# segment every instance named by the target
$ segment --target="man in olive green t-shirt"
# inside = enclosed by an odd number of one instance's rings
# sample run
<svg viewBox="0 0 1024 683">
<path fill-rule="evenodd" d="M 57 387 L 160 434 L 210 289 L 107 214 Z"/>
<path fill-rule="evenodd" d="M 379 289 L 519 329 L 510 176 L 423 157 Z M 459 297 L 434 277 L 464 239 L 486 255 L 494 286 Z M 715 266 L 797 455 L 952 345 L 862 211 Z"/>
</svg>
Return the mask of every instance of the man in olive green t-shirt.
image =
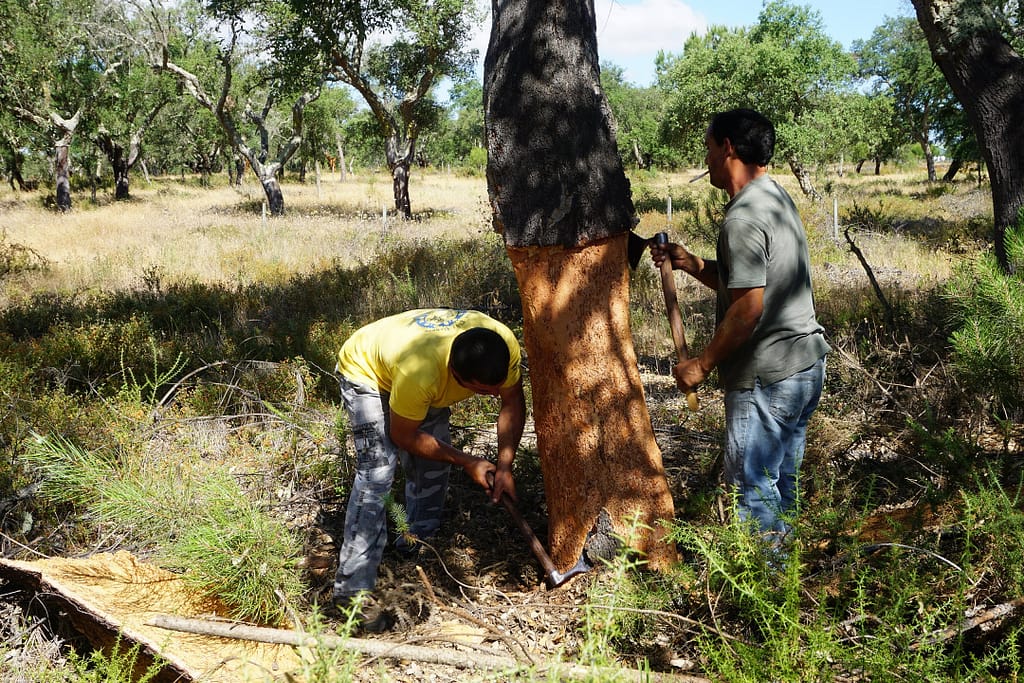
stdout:
<svg viewBox="0 0 1024 683">
<path fill-rule="evenodd" d="M 651 250 L 657 266 L 668 257 L 675 269 L 681 269 L 717 292 L 717 321 L 712 339 L 699 356 L 679 362 L 672 371 L 680 390 L 691 391 L 717 367 L 725 398 L 724 476 L 735 493 L 740 520 L 751 520 L 780 550 L 791 531 L 798 498 L 798 473 L 804 454 L 807 423 L 819 401 L 824 379 L 824 360 L 830 349 L 814 311 L 809 250 L 801 218 L 789 194 L 768 175 L 767 168 L 775 149 L 775 127 L 766 117 L 750 109 L 735 109 L 714 115 L 705 137 L 710 183 L 730 195 L 718 239 L 715 260 L 703 259 L 675 243 Z"/>
<path fill-rule="evenodd" d="M 397 463 L 401 462 L 406 475 L 405 504 L 411 536 L 425 540 L 439 529 L 451 464 L 458 465 L 498 503 L 504 493 L 516 499 L 511 467 L 523 431 L 526 412 L 520 368 L 521 352 L 515 336 L 505 325 L 478 311 L 449 309 L 420 309 L 393 315 L 360 328 L 345 342 L 338 354 L 337 372 L 340 378 L 342 396 L 356 450 L 356 474 L 347 507 L 343 542 L 333 590 L 335 606 L 347 609 L 359 595 L 364 630 L 387 629 L 387 616 L 371 595 L 387 539 L 385 497 L 390 492 Z M 450 445 L 449 420 L 451 405 L 477 394 L 498 396 L 501 402 L 497 424 L 498 462 L 467 454 Z M 395 542 L 400 553 L 411 554 L 417 550 L 404 535 Z"/>
</svg>

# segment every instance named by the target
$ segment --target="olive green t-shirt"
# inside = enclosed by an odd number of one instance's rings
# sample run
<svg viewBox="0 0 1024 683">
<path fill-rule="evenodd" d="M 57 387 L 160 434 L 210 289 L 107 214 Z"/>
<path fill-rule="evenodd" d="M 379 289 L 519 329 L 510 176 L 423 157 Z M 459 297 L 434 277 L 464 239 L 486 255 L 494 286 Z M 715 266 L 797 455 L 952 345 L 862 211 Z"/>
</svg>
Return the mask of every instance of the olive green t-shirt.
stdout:
<svg viewBox="0 0 1024 683">
<path fill-rule="evenodd" d="M 720 281 L 717 297 L 717 315 L 720 323 L 731 301 L 728 289 L 764 287 L 762 316 L 750 339 L 718 366 L 722 388 L 729 390 L 753 388 L 757 377 L 763 386 L 771 384 L 809 367 L 831 350 L 824 338 L 824 330 L 816 320 L 812 290 L 810 260 L 805 231 L 797 209 L 788 193 L 769 176 L 763 175 L 746 184 L 726 206 L 724 223 L 719 235 L 717 247 L 717 263 Z"/>
</svg>

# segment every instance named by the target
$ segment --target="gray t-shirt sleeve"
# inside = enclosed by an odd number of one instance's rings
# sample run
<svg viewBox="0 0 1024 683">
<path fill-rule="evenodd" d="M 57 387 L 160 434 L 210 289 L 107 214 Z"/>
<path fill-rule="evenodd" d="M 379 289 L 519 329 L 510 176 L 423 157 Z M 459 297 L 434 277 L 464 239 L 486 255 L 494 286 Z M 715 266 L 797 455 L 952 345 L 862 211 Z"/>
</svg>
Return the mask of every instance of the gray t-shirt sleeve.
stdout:
<svg viewBox="0 0 1024 683">
<path fill-rule="evenodd" d="M 727 288 L 734 289 L 762 287 L 766 286 L 769 253 L 768 246 L 768 236 L 764 230 L 756 224 L 743 220 L 727 220 L 722 229 L 723 245 L 729 261 Z"/>
</svg>

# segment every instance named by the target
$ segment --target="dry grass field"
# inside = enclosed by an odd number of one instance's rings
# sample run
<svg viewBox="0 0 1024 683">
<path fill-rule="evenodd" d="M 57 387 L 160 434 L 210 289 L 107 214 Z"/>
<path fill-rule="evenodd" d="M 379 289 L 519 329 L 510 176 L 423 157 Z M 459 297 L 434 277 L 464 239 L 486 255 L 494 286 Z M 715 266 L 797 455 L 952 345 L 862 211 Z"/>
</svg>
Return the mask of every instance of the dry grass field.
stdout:
<svg viewBox="0 0 1024 683">
<path fill-rule="evenodd" d="M 38 196 L 13 194 L 6 185 L 0 193 L 0 224 L 9 242 L 27 246 L 50 265 L 46 272 L 5 286 L 6 297 L 16 297 L 18 291 L 112 289 L 139 286 L 142 277 L 158 276 L 166 282 L 191 281 L 226 283 L 277 282 L 292 275 L 311 272 L 328 264 L 352 265 L 373 251 L 374 244 L 393 232 L 414 240 L 444 235 L 466 236 L 487 228 L 484 182 L 442 175 L 415 176 L 410 188 L 417 220 L 405 223 L 394 216 L 390 180 L 383 174 L 349 177 L 341 183 L 335 175 L 307 185 L 285 184 L 286 216 L 266 219 L 262 214 L 263 190 L 250 176 L 240 187 L 203 188 L 193 181 L 183 184 L 176 178 L 158 179 L 149 185 L 137 178 L 130 201 L 116 204 L 104 196 L 94 205 L 87 194 L 78 194 L 71 214 L 62 216 L 42 207 Z"/>
<path fill-rule="evenodd" d="M 416 220 L 405 222 L 395 217 L 388 175 L 366 173 L 340 181 L 336 175 L 322 177 L 320 185 L 284 183 L 285 217 L 262 217 L 262 189 L 249 176 L 240 187 L 201 188 L 193 179 L 162 178 L 148 184 L 136 178 L 130 201 L 116 204 L 103 194 L 95 205 L 86 193 L 78 193 L 71 213 L 61 216 L 43 207 L 38 195 L 14 193 L 6 186 L 0 187 L 0 227 L 8 242 L 26 246 L 50 265 L 45 272 L 3 283 L 7 301 L 31 290 L 70 291 L 135 287 L 143 277 L 157 276 L 168 282 L 191 280 L 224 283 L 277 282 L 294 274 L 311 272 L 330 263 L 348 265 L 364 259 L 388 233 L 412 240 L 441 236 L 471 237 L 491 230 L 484 178 L 414 172 L 409 190 Z M 816 259 L 823 268 L 860 269 L 842 242 L 831 246 L 833 209 L 831 196 L 838 197 L 840 219 L 856 207 L 892 218 L 892 225 L 871 225 L 856 238 L 874 267 L 883 272 L 898 271 L 908 277 L 943 278 L 949 271 L 949 255 L 921 234 L 930 223 L 971 219 L 990 211 L 987 192 L 960 191 L 928 201 L 925 184 L 902 174 L 851 177 L 833 182 L 837 191 L 818 205 L 801 198 L 790 175 L 780 172 L 776 176 L 800 202 L 809 231 L 818 237 Z M 670 193 L 676 200 L 672 224 L 677 227 L 696 220 L 680 207 L 680 196 L 701 199 L 707 194 L 707 182 L 688 183 L 698 170 L 634 180 L 658 205 L 642 207 L 636 232 L 647 235 L 667 228 L 666 199 Z M 669 226 L 673 238 L 685 237 Z"/>
</svg>

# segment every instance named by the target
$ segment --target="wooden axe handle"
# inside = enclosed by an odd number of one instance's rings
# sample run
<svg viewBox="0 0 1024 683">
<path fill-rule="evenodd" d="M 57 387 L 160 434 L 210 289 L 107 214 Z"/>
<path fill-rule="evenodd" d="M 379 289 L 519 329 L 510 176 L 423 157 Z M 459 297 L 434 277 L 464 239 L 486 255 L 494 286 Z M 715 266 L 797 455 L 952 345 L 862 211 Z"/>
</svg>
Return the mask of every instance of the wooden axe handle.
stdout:
<svg viewBox="0 0 1024 683">
<path fill-rule="evenodd" d="M 680 361 L 689 359 L 689 356 L 681 314 L 679 308 L 676 287 L 671 259 L 666 255 L 660 266 L 662 286 L 668 318 L 677 356 Z M 696 411 L 700 408 L 696 391 L 691 390 L 686 395 L 687 405 L 691 411 Z M 664 240 L 661 244 L 667 243 L 667 235 Z M 661 237 L 664 233 L 659 233 L 656 239 Z"/>
<path fill-rule="evenodd" d="M 558 573 L 555 564 L 532 529 L 515 506 L 514 502 L 506 492 L 501 495 L 501 502 L 530 547 L 531 551 L 542 567 L 549 582 Z M 492 487 L 494 483 L 493 473 L 488 473 L 487 478 L 489 483 Z"/>
</svg>

